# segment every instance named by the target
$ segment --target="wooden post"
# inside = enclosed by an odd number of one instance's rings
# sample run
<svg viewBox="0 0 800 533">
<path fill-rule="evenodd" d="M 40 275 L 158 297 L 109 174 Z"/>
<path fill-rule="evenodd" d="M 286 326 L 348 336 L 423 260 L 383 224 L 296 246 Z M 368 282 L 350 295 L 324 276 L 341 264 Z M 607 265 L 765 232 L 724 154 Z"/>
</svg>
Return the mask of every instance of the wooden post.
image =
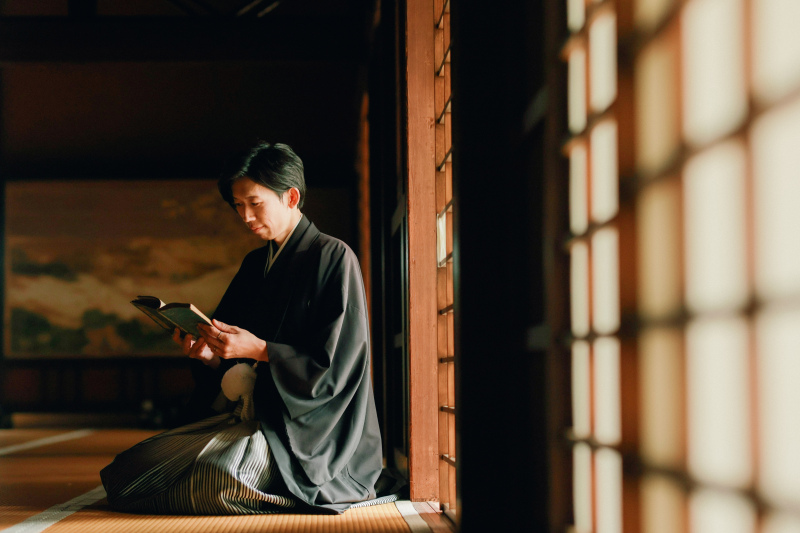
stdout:
<svg viewBox="0 0 800 533">
<path fill-rule="evenodd" d="M 408 188 L 407 193 L 408 219 L 409 345 L 409 458 L 410 498 L 414 501 L 438 501 L 438 413 L 436 275 L 435 145 L 434 88 L 434 26 L 432 22 L 433 5 L 431 0 L 408 0 L 406 4 L 406 53 L 407 97 L 406 106 Z"/>
</svg>

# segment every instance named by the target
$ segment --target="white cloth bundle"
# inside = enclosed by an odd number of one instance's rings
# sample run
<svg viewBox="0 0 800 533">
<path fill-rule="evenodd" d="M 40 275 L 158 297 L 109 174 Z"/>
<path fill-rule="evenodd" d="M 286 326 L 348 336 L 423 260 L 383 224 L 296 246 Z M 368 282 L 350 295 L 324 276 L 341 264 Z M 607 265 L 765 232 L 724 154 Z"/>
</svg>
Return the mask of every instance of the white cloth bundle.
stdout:
<svg viewBox="0 0 800 533">
<path fill-rule="evenodd" d="M 257 375 L 255 367 L 245 363 L 239 363 L 230 368 L 223 376 L 221 383 L 222 392 L 229 401 L 237 401 L 241 400 L 240 405 L 241 409 L 239 415 L 242 420 L 252 420 L 254 417 L 252 399 L 254 387 Z"/>
</svg>

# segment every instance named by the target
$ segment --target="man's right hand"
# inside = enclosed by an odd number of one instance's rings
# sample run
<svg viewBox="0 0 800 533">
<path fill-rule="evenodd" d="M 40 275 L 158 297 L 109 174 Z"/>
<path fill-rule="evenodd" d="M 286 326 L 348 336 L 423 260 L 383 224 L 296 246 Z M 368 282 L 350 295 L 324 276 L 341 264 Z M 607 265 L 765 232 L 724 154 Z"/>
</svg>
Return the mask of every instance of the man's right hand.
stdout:
<svg viewBox="0 0 800 533">
<path fill-rule="evenodd" d="M 180 334 L 180 330 L 176 328 L 173 333 L 172 339 L 181 346 L 183 354 L 199 360 L 211 368 L 216 369 L 220 363 L 220 358 L 215 354 L 211 350 L 202 337 L 195 341 L 192 335 L 188 334 L 181 338 Z"/>
</svg>

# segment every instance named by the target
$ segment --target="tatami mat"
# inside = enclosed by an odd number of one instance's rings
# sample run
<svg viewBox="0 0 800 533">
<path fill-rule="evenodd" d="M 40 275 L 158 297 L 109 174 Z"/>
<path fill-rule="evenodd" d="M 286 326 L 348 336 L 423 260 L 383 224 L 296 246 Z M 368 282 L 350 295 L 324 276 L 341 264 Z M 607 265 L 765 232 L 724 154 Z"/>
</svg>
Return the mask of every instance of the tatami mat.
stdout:
<svg viewBox="0 0 800 533">
<path fill-rule="evenodd" d="M 150 436 L 155 432 L 133 430 L 101 432 L 86 432 L 27 430 L 0 430 L 0 449 L 10 453 L 0 454 L 0 531 L 19 522 L 91 490 L 100 484 L 99 471 L 112 460 L 115 454 Z M 55 442 L 59 438 L 67 439 Z"/>
<path fill-rule="evenodd" d="M 297 515 L 289 514 L 238 516 L 162 516 L 125 514 L 111 511 L 103 500 L 68 517 L 47 529 L 47 533 L 104 533 L 110 531 L 117 533 L 159 532 L 180 533 L 195 533 L 213 531 L 217 533 L 253 533 L 257 532 L 284 533 L 298 532 L 311 533 L 409 533 L 409 527 L 393 503 L 350 510 L 341 515 Z"/>
<path fill-rule="evenodd" d="M 19 429 L 13 430 L 0 430 L 0 449 L 9 446 L 63 434 L 67 432 L 64 430 Z"/>
<path fill-rule="evenodd" d="M 256 532 L 353 533 L 387 533 L 431 530 L 410 525 L 394 503 L 349 510 L 341 515 L 319 515 L 285 514 L 245 516 L 161 516 L 120 513 L 111 510 L 104 498 L 96 501 L 99 496 L 94 497 L 86 507 L 77 506 L 77 511 L 52 523 L 44 519 L 73 499 L 89 494 L 100 485 L 99 472 L 119 452 L 152 435 L 153 431 L 123 430 L 103 430 L 80 432 L 33 430 L 0 430 L 0 448 L 9 451 L 4 455 L 0 454 L 0 531 L 28 520 L 26 524 L 39 522 L 46 533 L 139 532 L 197 533 L 206 531 L 239 533 Z"/>
</svg>

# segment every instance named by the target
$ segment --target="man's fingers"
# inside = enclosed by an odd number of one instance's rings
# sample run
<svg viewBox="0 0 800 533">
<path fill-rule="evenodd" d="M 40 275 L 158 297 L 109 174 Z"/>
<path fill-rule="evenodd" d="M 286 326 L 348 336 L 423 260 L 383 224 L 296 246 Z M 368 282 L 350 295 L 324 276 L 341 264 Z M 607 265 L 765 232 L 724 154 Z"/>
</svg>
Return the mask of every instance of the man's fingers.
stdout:
<svg viewBox="0 0 800 533">
<path fill-rule="evenodd" d="M 231 326 L 227 324 L 216 319 L 213 319 L 212 322 L 213 326 L 221 333 L 234 333 L 238 329 L 234 326 Z"/>
</svg>

